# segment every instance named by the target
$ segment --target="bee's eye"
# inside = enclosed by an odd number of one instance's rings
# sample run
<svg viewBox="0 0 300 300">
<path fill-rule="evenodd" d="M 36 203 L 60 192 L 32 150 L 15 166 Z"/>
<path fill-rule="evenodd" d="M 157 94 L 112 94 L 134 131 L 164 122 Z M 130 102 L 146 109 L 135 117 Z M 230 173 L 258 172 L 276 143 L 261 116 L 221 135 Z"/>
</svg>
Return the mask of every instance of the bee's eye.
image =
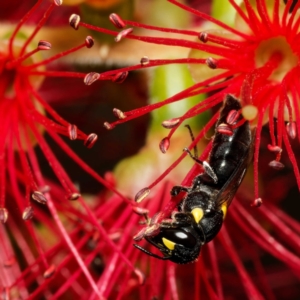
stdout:
<svg viewBox="0 0 300 300">
<path fill-rule="evenodd" d="M 182 230 L 176 229 L 167 229 L 165 230 L 164 230 L 162 239 L 164 244 L 168 249 L 173 250 L 176 243 L 177 244 L 178 244 L 191 249 L 194 248 L 197 243 L 197 241 L 195 237 L 190 233 Z"/>
</svg>

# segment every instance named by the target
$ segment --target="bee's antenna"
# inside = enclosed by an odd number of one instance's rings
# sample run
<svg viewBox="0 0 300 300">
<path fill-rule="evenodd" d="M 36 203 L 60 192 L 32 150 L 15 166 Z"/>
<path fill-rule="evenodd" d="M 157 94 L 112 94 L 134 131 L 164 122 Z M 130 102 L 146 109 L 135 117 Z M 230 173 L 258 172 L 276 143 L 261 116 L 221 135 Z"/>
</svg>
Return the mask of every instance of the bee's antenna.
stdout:
<svg viewBox="0 0 300 300">
<path fill-rule="evenodd" d="M 135 247 L 148 255 L 162 260 L 166 260 L 170 259 L 170 256 L 160 256 L 153 253 L 147 250 L 136 244 L 133 244 Z"/>
</svg>

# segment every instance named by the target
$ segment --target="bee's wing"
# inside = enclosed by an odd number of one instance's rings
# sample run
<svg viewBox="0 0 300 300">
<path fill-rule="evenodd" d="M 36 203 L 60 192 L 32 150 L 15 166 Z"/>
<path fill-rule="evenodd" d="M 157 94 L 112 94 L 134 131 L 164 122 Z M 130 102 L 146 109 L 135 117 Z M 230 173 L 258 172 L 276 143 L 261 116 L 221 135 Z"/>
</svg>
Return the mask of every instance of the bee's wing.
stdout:
<svg viewBox="0 0 300 300">
<path fill-rule="evenodd" d="M 248 166 L 252 160 L 254 148 L 254 146 L 255 130 L 252 134 L 252 140 L 248 150 L 241 159 L 239 165 L 238 165 L 233 173 L 224 185 L 219 191 L 216 197 L 216 203 L 218 207 L 221 207 L 225 202 L 227 207 L 230 205 L 246 173 Z"/>
</svg>

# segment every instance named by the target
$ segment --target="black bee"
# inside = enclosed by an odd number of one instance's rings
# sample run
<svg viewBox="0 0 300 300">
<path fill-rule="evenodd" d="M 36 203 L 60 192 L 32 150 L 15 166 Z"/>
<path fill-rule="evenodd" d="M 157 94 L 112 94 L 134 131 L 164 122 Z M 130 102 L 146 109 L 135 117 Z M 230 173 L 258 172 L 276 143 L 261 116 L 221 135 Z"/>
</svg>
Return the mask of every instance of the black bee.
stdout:
<svg viewBox="0 0 300 300">
<path fill-rule="evenodd" d="M 210 154 L 207 162 L 201 162 L 186 149 L 185 149 L 196 162 L 203 164 L 205 171 L 194 178 L 191 187 L 179 186 L 174 186 L 171 191 L 171 196 L 175 196 L 184 191 L 186 195 L 178 205 L 178 210 L 172 214 L 172 219 L 168 220 L 163 220 L 159 223 L 153 222 L 153 218 L 148 226 L 134 239 L 139 240 L 143 238 L 156 247 L 163 253 L 163 256 L 158 256 L 135 244 L 136 247 L 149 255 L 157 258 L 166 260 L 168 259 L 176 263 L 183 264 L 195 261 L 198 257 L 202 246 L 210 241 L 217 235 L 221 228 L 228 208 L 231 203 L 234 196 L 244 177 L 248 165 L 252 159 L 253 153 L 253 141 L 248 120 L 236 128 L 232 127 L 243 118 L 238 113 L 241 108 L 240 101 L 231 95 L 227 95 L 218 120 Z M 236 118 L 230 118 L 235 113 Z"/>
</svg>

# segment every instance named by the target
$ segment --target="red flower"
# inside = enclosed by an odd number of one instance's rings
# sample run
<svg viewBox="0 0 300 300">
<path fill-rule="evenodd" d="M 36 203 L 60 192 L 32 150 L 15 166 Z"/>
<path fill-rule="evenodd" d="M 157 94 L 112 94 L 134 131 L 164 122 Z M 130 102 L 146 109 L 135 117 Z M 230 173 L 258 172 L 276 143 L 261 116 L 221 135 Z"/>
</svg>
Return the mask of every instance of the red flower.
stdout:
<svg viewBox="0 0 300 300">
<path fill-rule="evenodd" d="M 295 8 L 291 9 L 292 1 L 283 6 L 278 0 L 272 4 L 266 1 L 260 1 L 255 6 L 246 1 L 239 7 L 234 1 L 230 1 L 237 13 L 236 22 L 236 28 L 225 24 L 212 17 L 194 9 L 188 7 L 174 0 L 170 0 L 171 3 L 216 25 L 219 31 L 198 31 L 156 27 L 122 19 L 118 15 L 112 14 L 110 18 L 117 28 L 131 27 L 123 29 L 119 33 L 83 23 L 78 15 L 71 15 L 70 24 L 74 27 L 83 26 L 92 30 L 114 35 L 117 42 L 124 38 L 134 39 L 148 43 L 161 44 L 171 47 L 175 46 L 191 49 L 190 57 L 174 59 L 153 59 L 146 57 L 141 58 L 141 64 L 99 74 L 95 73 L 89 74 L 85 80 L 91 83 L 97 80 L 112 80 L 118 82 L 124 81 L 129 71 L 176 63 L 191 65 L 193 77 L 199 82 L 187 89 L 161 102 L 128 112 L 122 112 L 116 109 L 114 112 L 120 120 L 104 125 L 109 129 L 168 104 L 199 94 L 210 93 L 211 95 L 182 115 L 174 117 L 171 123 L 172 128 L 166 139 L 162 143 L 162 147 L 168 147 L 169 141 L 176 130 L 184 121 L 201 113 L 223 101 L 225 95 L 230 94 L 236 95 L 240 100 L 243 106 L 241 112 L 245 120 L 249 120 L 256 131 L 254 162 L 255 199 L 259 199 L 258 182 L 258 164 L 261 129 L 265 123 L 269 122 L 270 141 L 269 150 L 274 153 L 275 159 L 270 162 L 270 166 L 276 169 L 285 167 L 280 161 L 283 145 L 284 145 L 292 163 L 297 181 L 300 187 L 300 178 L 298 166 L 289 139 L 295 139 L 300 127 L 299 115 L 298 94 L 299 53 L 297 45 L 298 23 L 296 13 L 300 4 L 296 4 Z M 181 37 L 140 36 L 133 33 L 135 27 L 172 34 L 176 34 Z M 213 124 L 212 121 L 196 138 L 197 142 Z M 212 120 L 217 118 L 217 113 Z M 193 40 L 198 37 L 198 41 Z"/>
<path fill-rule="evenodd" d="M 93 226 L 100 227 L 95 215 L 83 200 L 78 190 L 55 155 L 46 138 L 46 134 L 75 162 L 87 173 L 93 177 L 100 183 L 112 189 L 111 185 L 95 172 L 74 153 L 61 136 L 65 136 L 71 140 L 83 140 L 86 147 L 91 148 L 98 138 L 94 133 L 87 135 L 58 115 L 50 104 L 56 96 L 52 89 L 46 96 L 41 87 L 45 77 L 68 78 L 84 78 L 85 74 L 62 70 L 61 65 L 55 64 L 56 60 L 84 48 L 91 48 L 95 42 L 89 35 L 80 45 L 48 57 L 43 55 L 46 51 L 51 53 L 51 43 L 46 40 L 35 40 L 51 13 L 62 3 L 56 0 L 49 3 L 45 9 L 41 9 L 43 1 L 38 1 L 12 30 L 12 25 L 1 26 L 0 67 L 0 103 L 1 125 L 0 156 L 0 222 L 6 224 L 2 227 L 1 234 L 1 294 L 4 298 L 21 298 L 48 297 L 52 288 L 46 280 L 58 272 L 73 259 L 80 268 L 80 274 L 84 274 L 83 281 L 87 282 L 99 297 L 100 294 L 91 273 L 80 252 L 85 243 L 77 245 L 76 236 L 79 230 L 84 230 L 85 223 L 73 232 L 78 219 L 87 220 Z M 62 189 L 58 187 L 43 176 L 44 164 L 38 156 L 39 150 L 44 156 L 44 160 L 47 161 Z M 71 201 L 78 200 L 84 211 L 75 210 Z M 26 26 L 31 17 L 35 18 L 40 14 L 39 21 L 30 26 Z M 69 276 L 67 271 L 60 276 Z M 67 251 L 68 256 L 61 260 Z M 39 202 L 34 205 L 32 200 Z M 60 89 L 66 87 L 61 84 Z M 34 217 L 33 221 L 27 221 Z M 67 225 L 64 223 L 67 218 Z M 94 256 L 88 260 L 93 260 Z"/>
<path fill-rule="evenodd" d="M 54 59 L 93 43 L 89 36 L 85 43 L 74 49 L 43 60 L 35 57 L 36 51 L 50 48 L 49 42 L 41 41 L 37 50 L 26 52 L 31 45 L 31 36 L 27 36 L 20 49 L 16 48 L 16 36 L 11 36 L 11 45 L 2 53 L 1 98 L 3 127 L 1 154 L 0 185 L 2 193 L 2 222 L 6 221 L 7 230 L 1 230 L 3 264 L 1 268 L 2 297 L 22 298 L 119 299 L 212 299 L 237 298 L 274 299 L 278 298 L 293 299 L 299 297 L 298 276 L 300 268 L 299 251 L 299 224 L 276 206 L 269 191 L 275 187 L 266 188 L 263 207 L 251 211 L 249 204 L 259 204 L 258 183 L 258 147 L 268 144 L 261 133 L 263 125 L 269 121 L 270 150 L 277 155 L 270 165 L 276 168 L 282 167 L 281 160 L 284 144 L 292 162 L 299 186 L 299 172 L 289 140 L 295 136 L 299 126 L 297 32 L 298 28 L 297 7 L 290 0 L 285 7 L 275 0 L 269 10 L 268 1 L 258 1 L 253 6 L 248 0 L 240 7 L 230 0 L 238 14 L 236 29 L 198 11 L 189 8 L 174 0 L 169 1 L 174 4 L 220 26 L 224 32 L 167 29 L 120 19 L 118 15 L 111 15 L 112 23 L 122 29 L 120 33 L 90 26 L 80 22 L 78 16 L 71 16 L 71 25 L 76 28 L 80 25 L 116 36 L 116 42 L 126 38 L 170 46 L 171 51 L 175 46 L 191 49 L 189 58 L 151 59 L 145 56 L 137 65 L 99 74 L 94 72 L 87 75 L 63 71 L 55 65 L 48 66 Z M 45 76 L 82 77 L 87 85 L 99 80 L 125 81 L 129 71 L 174 63 L 189 64 L 197 83 L 164 101 L 127 112 L 113 109 L 119 121 L 104 124 L 108 129 L 173 102 L 201 94 L 207 94 L 207 98 L 179 116 L 163 121 L 163 127 L 171 131 L 160 143 L 160 151 L 170 153 L 176 143 L 171 138 L 182 122 L 211 108 L 215 113 L 188 148 L 190 149 L 207 134 L 219 117 L 216 107 L 228 93 L 240 98 L 243 119 L 232 128 L 221 128 L 223 132 L 237 128 L 248 120 L 256 130 L 254 165 L 255 201 L 251 195 L 251 181 L 246 177 L 246 183 L 236 195 L 220 234 L 202 250 L 197 263 L 177 266 L 169 261 L 158 260 L 132 247 L 132 238 L 140 229 L 137 224 L 142 214 L 142 221 L 157 213 L 161 213 L 152 219 L 159 225 L 161 220 L 171 218 L 171 213 L 176 211 L 182 196 L 170 198 L 169 191 L 178 182 L 163 179 L 186 155 L 186 151 L 157 179 L 137 195 L 139 201 L 152 190 L 148 200 L 138 206 L 114 190 L 113 179 L 103 180 L 77 157 L 58 135 L 83 139 L 88 146 L 93 144 L 96 135 L 87 136 L 58 116 L 42 95 L 39 83 Z M 109 189 L 85 202 L 54 155 L 44 137 L 45 132 L 73 159 L 86 171 Z M 49 162 L 61 185 L 55 184 L 42 176 L 34 147 L 39 147 Z M 34 214 L 29 202 L 31 194 L 34 200 L 47 204 L 48 209 L 38 204 L 34 211 L 35 223 L 26 222 L 19 227 L 17 206 L 26 221 Z M 290 182 L 280 176 L 273 178 L 274 186 L 281 191 L 276 200 L 281 201 L 288 191 Z M 167 36 L 138 36 L 132 27 L 141 27 L 151 31 L 160 31 Z M 197 163 L 185 178 L 183 185 L 190 186 L 193 179 L 203 171 Z M 159 163 L 142 159 L 141 166 L 156 173 Z M 155 139 L 149 135 L 146 146 L 142 151 L 146 157 Z M 128 183 L 136 175 L 132 168 L 126 181 L 130 191 L 136 182 Z M 18 257 L 19 265 L 14 263 L 16 248 L 22 252 Z M 205 159 L 211 150 L 208 146 L 200 158 Z M 78 203 L 62 200 L 62 194 L 70 200 L 78 199 Z M 150 227 L 141 224 L 143 233 Z M 152 189 L 159 181 L 164 184 Z M 118 176 L 116 182 L 126 179 Z M 128 164 L 136 168 L 135 161 Z M 48 13 L 55 7 L 51 4 Z M 262 152 L 262 161 L 267 156 Z M 123 29 L 126 24 L 132 28 Z M 281 188 L 283 180 L 287 184 Z M 154 254 L 158 249 L 151 248 Z M 146 247 L 142 240 L 140 246 Z"/>
<path fill-rule="evenodd" d="M 294 284 L 297 280 L 293 273 L 298 274 L 300 263 L 298 258 L 299 248 L 298 223 L 274 206 L 266 193 L 264 200 L 265 205 L 256 212 L 249 212 L 249 203 L 258 207 L 261 203 L 258 186 L 258 165 L 263 126 L 269 122 L 269 151 L 273 152 L 274 158 L 268 165 L 276 170 L 285 167 L 281 161 L 282 152 L 286 152 L 292 164 L 298 187 L 300 187 L 300 178 L 298 165 L 290 141 L 296 138 L 300 128 L 299 107 L 299 53 L 297 43 L 300 22 L 296 13 L 300 5 L 288 0 L 287 5 L 277 1 L 257 1 L 255 5 L 246 0 L 239 7 L 234 1 L 230 1 L 237 14 L 235 26 L 230 26 L 199 11 L 190 8 L 174 0 L 169 0 L 175 5 L 218 26 L 218 30 L 205 31 L 185 30 L 158 27 L 125 20 L 115 14 L 110 15 L 110 21 L 122 31 L 116 32 L 81 22 L 79 16 L 72 15 L 69 22 L 76 30 L 79 26 L 115 36 L 115 41 L 120 42 L 125 38 L 155 44 L 169 46 L 171 51 L 176 46 L 191 49 L 189 58 L 153 59 L 146 56 L 142 57 L 139 64 L 102 73 L 89 73 L 84 82 L 92 83 L 97 80 L 111 80 L 117 82 L 123 82 L 131 71 L 171 64 L 188 64 L 197 83 L 169 98 L 159 102 L 127 112 L 114 108 L 114 113 L 118 118 L 116 122 L 103 124 L 109 130 L 118 125 L 167 105 L 195 95 L 207 94 L 206 99 L 180 115 L 164 121 L 162 125 L 171 131 L 160 143 L 160 148 L 163 153 L 167 152 L 173 134 L 185 120 L 198 115 L 211 108 L 215 111 L 214 107 L 223 102 L 225 95 L 232 94 L 239 98 L 242 105 L 241 113 L 244 118 L 235 125 L 236 129 L 247 120 L 256 130 L 254 156 L 254 199 L 247 193 L 238 193 L 229 211 L 228 219 L 220 235 L 205 248 L 197 264 L 198 268 L 195 274 L 195 289 L 179 289 L 171 295 L 176 299 L 182 293 L 186 298 L 190 290 L 193 295 L 199 295 L 200 280 L 206 288 L 200 294 L 205 298 L 223 299 L 229 295 L 237 298 L 246 296 L 258 299 L 275 298 L 274 294 L 283 294 L 292 299 L 298 292 Z M 170 189 L 164 189 L 151 197 L 150 213 L 162 212 L 163 219 L 169 218 L 182 198 L 172 199 L 166 204 L 162 204 L 162 198 L 166 198 L 165 191 Z M 182 160 L 187 153 L 183 153 L 160 177 L 137 194 L 136 200 L 143 200 L 154 186 Z M 274 287 L 270 284 L 271 274 L 287 272 L 286 288 Z M 207 124 L 196 137 L 189 149 L 205 136 L 220 116 L 217 111 Z M 189 186 L 194 178 L 201 172 L 197 164 L 184 180 L 183 185 Z M 136 28 L 149 29 L 149 35 L 137 35 Z M 209 148 L 201 155 L 200 160 L 205 159 L 209 153 Z M 160 226 L 161 218 L 154 219 L 154 225 Z M 269 269 L 267 261 L 276 258 Z M 154 36 L 152 32 L 162 32 L 163 36 Z M 163 286 L 173 291 L 171 283 Z M 278 187 L 285 195 L 288 189 Z M 150 280 L 149 284 L 155 286 L 155 281 Z M 243 263 L 252 265 L 246 269 Z M 166 280 L 174 278 L 167 274 Z M 177 266 L 175 270 L 180 270 L 182 266 Z M 290 290 L 290 295 L 286 295 L 286 290 Z M 238 276 L 240 281 L 232 280 Z M 147 231 L 149 226 L 142 229 Z M 275 217 L 280 213 L 280 218 Z M 222 250 L 217 250 L 220 245 Z M 231 272 L 231 277 L 226 275 Z"/>
<path fill-rule="evenodd" d="M 77 129 L 76 125 L 70 124 L 58 115 L 43 98 L 38 90 L 46 76 L 67 77 L 83 77 L 84 74 L 56 70 L 50 71 L 44 68 L 57 59 L 85 47 L 90 48 L 94 43 L 92 37 L 87 37 L 84 43 L 74 48 L 45 59 L 38 55 L 42 51 L 51 50 L 51 43 L 41 39 L 35 47 L 34 38 L 53 9 L 61 4 L 54 1 L 48 8 L 38 24 L 29 35 L 21 31 L 25 22 L 39 6 L 41 2 L 37 3 L 18 24 L 6 40 L 2 40 L 1 57 L 1 73 L 0 98 L 2 125 L 1 158 L 1 220 L 4 224 L 9 216 L 6 207 L 5 194 L 6 190 L 13 193 L 17 204 L 20 210 L 24 210 L 23 219 L 32 218 L 31 198 L 36 201 L 45 204 L 47 200 L 42 191 L 47 192 L 43 187 L 45 185 L 36 156 L 34 148 L 38 145 L 64 188 L 66 199 L 80 198 L 80 195 L 58 161 L 44 138 L 44 134 L 46 131 L 63 150 L 84 168 L 87 167 L 66 144 L 58 135 L 65 135 L 72 140 L 83 139 L 88 149 L 93 145 L 97 138 L 96 134 L 87 135 Z"/>
</svg>

